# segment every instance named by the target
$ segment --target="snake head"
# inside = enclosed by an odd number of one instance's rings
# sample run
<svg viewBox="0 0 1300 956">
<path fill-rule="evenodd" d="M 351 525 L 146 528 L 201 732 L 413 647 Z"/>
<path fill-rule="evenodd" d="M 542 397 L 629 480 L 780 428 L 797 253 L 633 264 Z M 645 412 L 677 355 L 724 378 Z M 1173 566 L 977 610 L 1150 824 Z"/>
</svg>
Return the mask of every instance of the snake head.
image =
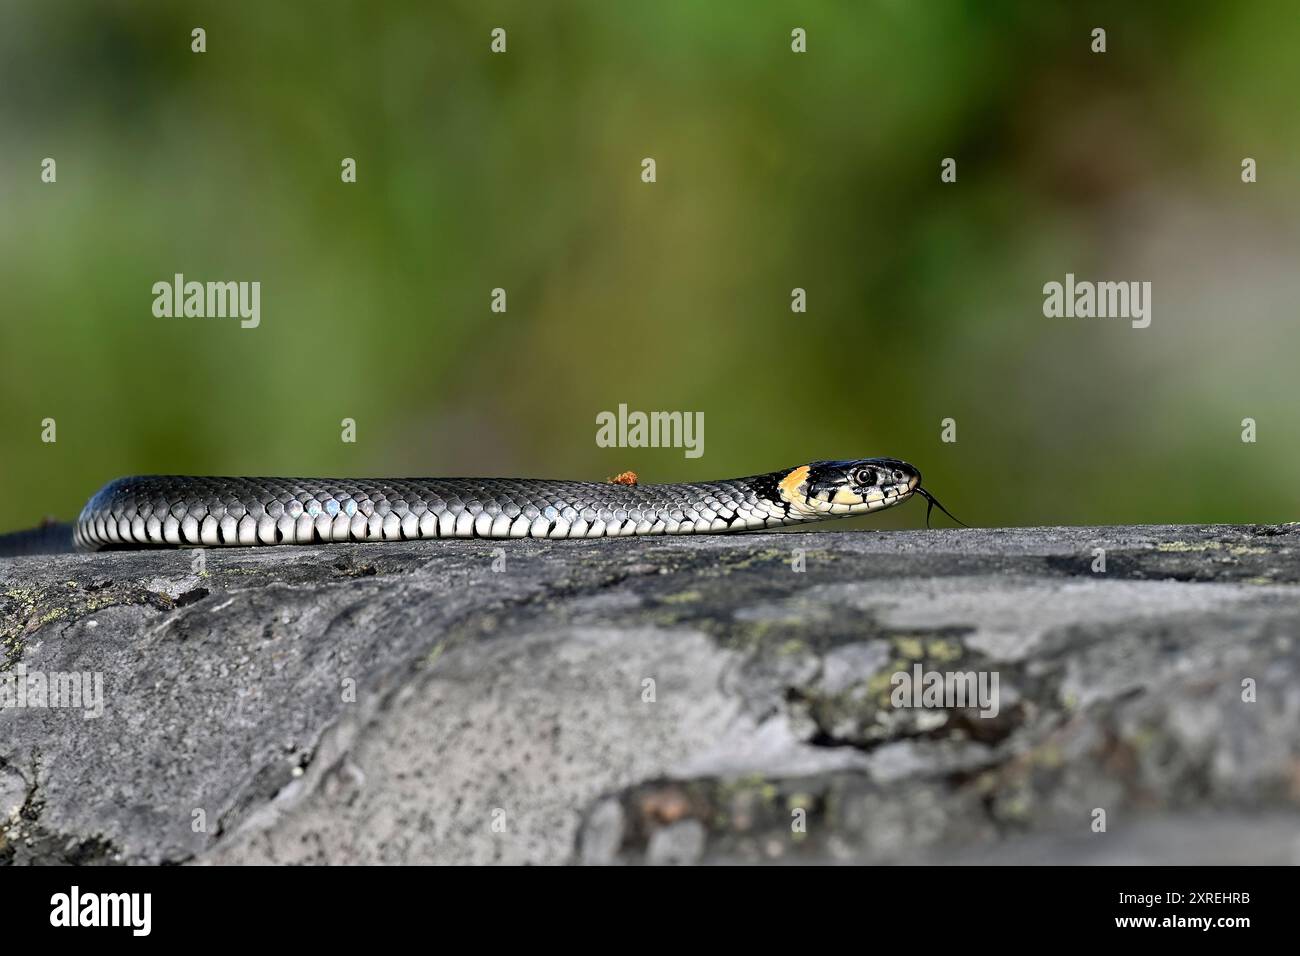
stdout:
<svg viewBox="0 0 1300 956">
<path fill-rule="evenodd" d="M 921 484 L 920 471 L 907 462 L 892 458 L 868 458 L 854 460 L 818 461 L 793 469 L 779 483 L 780 495 L 793 509 L 808 515 L 841 515 L 862 514 L 890 507 L 908 499 Z"/>
</svg>

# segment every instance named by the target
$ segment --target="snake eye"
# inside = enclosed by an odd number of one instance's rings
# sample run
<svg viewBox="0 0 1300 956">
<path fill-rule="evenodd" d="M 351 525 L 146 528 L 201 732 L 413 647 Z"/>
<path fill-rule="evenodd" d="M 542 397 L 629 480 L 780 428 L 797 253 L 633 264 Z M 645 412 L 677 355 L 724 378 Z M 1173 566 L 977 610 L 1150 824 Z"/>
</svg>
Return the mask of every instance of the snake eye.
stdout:
<svg viewBox="0 0 1300 956">
<path fill-rule="evenodd" d="M 862 468 L 857 471 L 854 476 L 854 482 L 860 486 L 873 486 L 876 482 L 876 473 L 874 469 L 868 468 Z"/>
</svg>

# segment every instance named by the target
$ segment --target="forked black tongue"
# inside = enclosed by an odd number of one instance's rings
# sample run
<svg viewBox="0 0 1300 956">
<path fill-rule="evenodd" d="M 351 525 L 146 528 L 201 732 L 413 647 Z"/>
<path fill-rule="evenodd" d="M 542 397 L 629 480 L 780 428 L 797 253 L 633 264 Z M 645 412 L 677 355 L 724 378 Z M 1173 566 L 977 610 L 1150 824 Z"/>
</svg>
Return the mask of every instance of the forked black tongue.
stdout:
<svg viewBox="0 0 1300 956">
<path fill-rule="evenodd" d="M 916 492 L 926 499 L 928 503 L 926 519 L 927 530 L 930 526 L 930 517 L 933 509 L 936 507 L 947 516 L 964 527 L 970 527 L 953 515 L 930 493 L 926 490 L 918 486 Z"/>
</svg>

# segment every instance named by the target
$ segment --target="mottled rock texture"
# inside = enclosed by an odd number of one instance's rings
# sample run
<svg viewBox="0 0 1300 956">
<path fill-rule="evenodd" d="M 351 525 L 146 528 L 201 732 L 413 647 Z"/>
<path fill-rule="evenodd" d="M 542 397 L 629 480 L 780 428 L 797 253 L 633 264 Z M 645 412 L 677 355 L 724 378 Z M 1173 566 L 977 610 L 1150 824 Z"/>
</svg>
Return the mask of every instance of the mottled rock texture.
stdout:
<svg viewBox="0 0 1300 956">
<path fill-rule="evenodd" d="M 100 674 L 103 713 L 88 719 L 82 707 L 0 709 L 0 862 L 534 862 L 1300 862 L 1300 527 L 1288 525 L 812 533 L 562 542 L 452 541 L 284 548 L 45 555 L 0 559 L 0 675 Z M 997 715 L 981 716 L 979 706 L 896 707 L 894 674 L 934 671 L 997 675 Z"/>
</svg>

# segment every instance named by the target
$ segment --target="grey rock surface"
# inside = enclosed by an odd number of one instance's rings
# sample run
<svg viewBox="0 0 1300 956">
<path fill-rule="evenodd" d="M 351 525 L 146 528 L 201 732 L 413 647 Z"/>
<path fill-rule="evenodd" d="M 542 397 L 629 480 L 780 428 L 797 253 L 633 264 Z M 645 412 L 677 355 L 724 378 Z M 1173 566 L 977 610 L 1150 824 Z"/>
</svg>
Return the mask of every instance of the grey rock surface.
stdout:
<svg viewBox="0 0 1300 956">
<path fill-rule="evenodd" d="M 386 863 L 1041 862 L 1300 863 L 1300 525 L 795 533 L 586 541 L 447 541 L 281 548 L 45 555 L 0 560 L 0 863 Z M 989 701 L 920 700 L 937 706 L 900 706 L 898 675 L 969 674 L 997 692 Z M 33 690 L 19 707 L 14 693 L 44 681 L 64 691 L 57 707 Z"/>
</svg>

